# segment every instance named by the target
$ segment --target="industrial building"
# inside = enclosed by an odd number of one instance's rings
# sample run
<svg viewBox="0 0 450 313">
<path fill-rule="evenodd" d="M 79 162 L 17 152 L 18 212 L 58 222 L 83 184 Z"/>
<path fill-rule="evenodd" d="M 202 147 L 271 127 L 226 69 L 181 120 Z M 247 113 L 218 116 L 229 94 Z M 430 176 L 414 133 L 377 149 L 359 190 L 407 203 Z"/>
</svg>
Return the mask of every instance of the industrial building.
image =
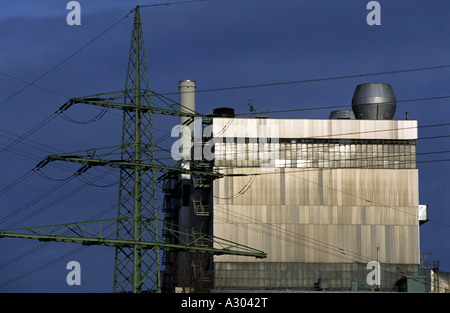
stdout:
<svg viewBox="0 0 450 313">
<path fill-rule="evenodd" d="M 184 126 L 180 134 L 180 141 L 183 145 L 180 154 L 181 166 L 191 169 L 220 172 L 225 176 L 217 179 L 207 179 L 202 175 L 166 174 L 164 182 L 164 213 L 167 227 L 181 227 L 218 237 L 263 251 L 268 255 L 263 259 L 226 255 L 217 256 L 188 254 L 183 252 L 166 252 L 164 256 L 166 267 L 164 274 L 164 286 L 169 291 L 320 291 L 367 291 L 371 290 L 406 291 L 408 285 L 421 291 L 423 277 L 419 276 L 420 250 L 419 226 L 427 220 L 427 206 L 419 206 L 418 173 L 416 161 L 417 120 L 394 120 L 396 101 L 391 85 L 380 83 L 370 83 L 357 86 L 352 99 L 352 110 L 332 111 L 328 119 L 276 119 L 256 115 L 250 118 L 236 118 L 233 108 L 217 108 L 210 116 L 194 123 L 183 116 L 179 123 Z M 180 111 L 195 111 L 195 81 L 180 81 Z M 372 272 L 368 262 L 379 262 L 378 273 Z M 168 243 L 178 240 L 166 232 Z M 372 277 L 380 278 L 374 285 L 369 282 Z"/>
</svg>

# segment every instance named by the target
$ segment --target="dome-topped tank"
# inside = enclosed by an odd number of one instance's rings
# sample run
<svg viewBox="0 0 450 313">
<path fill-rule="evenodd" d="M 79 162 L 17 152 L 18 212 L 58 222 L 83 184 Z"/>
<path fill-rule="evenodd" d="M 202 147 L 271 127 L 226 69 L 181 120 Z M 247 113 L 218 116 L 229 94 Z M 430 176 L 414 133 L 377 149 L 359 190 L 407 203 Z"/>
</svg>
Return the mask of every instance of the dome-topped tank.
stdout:
<svg viewBox="0 0 450 313">
<path fill-rule="evenodd" d="M 385 120 L 392 120 L 396 110 L 396 98 L 390 84 L 382 83 L 369 83 L 365 84 L 361 84 L 357 86 L 352 99 L 352 108 L 356 119 Z"/>
</svg>

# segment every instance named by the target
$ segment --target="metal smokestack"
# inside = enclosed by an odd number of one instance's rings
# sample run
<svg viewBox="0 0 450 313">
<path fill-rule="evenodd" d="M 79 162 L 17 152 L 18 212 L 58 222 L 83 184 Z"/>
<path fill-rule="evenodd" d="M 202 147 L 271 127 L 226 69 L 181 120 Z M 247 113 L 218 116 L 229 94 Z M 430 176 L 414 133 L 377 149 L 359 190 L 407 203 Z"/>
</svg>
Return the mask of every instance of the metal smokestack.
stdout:
<svg viewBox="0 0 450 313">
<path fill-rule="evenodd" d="M 181 153 L 181 158 L 182 160 L 181 167 L 187 170 L 190 170 L 191 148 L 193 146 L 194 126 L 194 122 L 192 118 L 180 116 L 180 136 L 179 141 L 182 146 Z M 191 204 L 191 175 L 182 173 L 181 176 L 181 186 L 182 197 L 178 220 L 179 225 L 187 227 L 192 224 L 193 216 L 193 211 L 190 206 Z M 179 82 L 179 101 L 180 107 L 179 109 L 180 113 L 195 113 L 195 96 L 196 82 L 191 80 L 183 80 Z"/>
<path fill-rule="evenodd" d="M 181 113 L 195 113 L 195 96 L 196 82 L 191 80 L 183 80 L 179 82 L 179 97 L 180 109 L 179 109 Z M 182 150 L 181 154 L 182 159 L 189 160 L 191 148 L 193 141 L 194 127 L 194 123 L 192 119 L 188 117 L 180 116 L 180 125 L 187 126 L 188 129 L 183 127 L 184 130 L 180 132 L 180 142 L 182 145 Z"/>
</svg>

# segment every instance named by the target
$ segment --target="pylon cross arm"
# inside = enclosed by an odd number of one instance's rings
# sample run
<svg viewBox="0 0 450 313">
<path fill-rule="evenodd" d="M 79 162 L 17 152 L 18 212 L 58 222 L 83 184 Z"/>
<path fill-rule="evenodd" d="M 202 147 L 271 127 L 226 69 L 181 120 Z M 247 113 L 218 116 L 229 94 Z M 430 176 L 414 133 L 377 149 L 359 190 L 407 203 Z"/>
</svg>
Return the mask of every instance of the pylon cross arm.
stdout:
<svg viewBox="0 0 450 313">
<path fill-rule="evenodd" d="M 83 156 L 68 153 L 70 154 L 63 154 L 47 156 L 45 161 L 39 163 L 41 167 L 51 161 L 64 161 L 85 164 L 91 166 L 104 166 L 116 168 L 133 168 L 137 167 L 142 170 L 146 171 L 150 170 L 154 170 L 158 172 L 173 173 L 182 173 L 203 176 L 208 176 L 214 178 L 221 178 L 225 175 L 217 171 L 206 172 L 206 171 L 187 169 L 180 167 L 174 167 L 157 164 L 150 164 L 142 162 L 136 162 L 118 159 L 106 159 L 99 155 Z M 91 152 L 96 149 L 89 149 L 85 152 Z"/>
<path fill-rule="evenodd" d="M 229 255 L 250 256 L 258 258 L 265 258 L 266 254 L 262 251 L 258 250 L 223 239 L 196 232 L 195 234 L 189 233 L 177 232 L 178 238 L 185 238 L 178 244 L 172 244 L 157 240 L 156 242 L 121 239 L 117 239 L 116 234 L 122 227 L 128 227 L 134 223 L 134 219 L 130 218 L 124 219 L 113 219 L 56 225 L 17 229 L 5 230 L 0 230 L 0 238 L 13 238 L 32 239 L 42 241 L 46 241 L 75 243 L 85 245 L 97 245 L 115 247 L 136 247 L 140 249 L 159 249 L 169 251 L 181 251 L 205 253 L 216 255 Z M 145 222 L 155 222 L 145 220 Z"/>
<path fill-rule="evenodd" d="M 114 109 L 133 111 L 137 109 L 144 113 L 148 113 L 164 115 L 181 116 L 194 118 L 197 117 L 203 117 L 204 115 L 194 112 L 180 112 L 179 108 L 180 104 L 169 99 L 160 94 L 145 88 L 144 90 L 140 90 L 142 98 L 141 103 L 145 104 L 150 102 L 150 97 L 152 101 L 152 106 L 142 105 L 138 105 L 122 102 L 115 102 L 119 99 L 125 99 L 125 97 L 128 92 L 125 90 L 116 92 L 104 93 L 82 97 L 72 98 L 59 109 L 60 112 L 65 111 L 73 105 L 79 103 Z M 156 106 L 157 102 L 162 103 L 165 108 L 163 108 Z"/>
</svg>

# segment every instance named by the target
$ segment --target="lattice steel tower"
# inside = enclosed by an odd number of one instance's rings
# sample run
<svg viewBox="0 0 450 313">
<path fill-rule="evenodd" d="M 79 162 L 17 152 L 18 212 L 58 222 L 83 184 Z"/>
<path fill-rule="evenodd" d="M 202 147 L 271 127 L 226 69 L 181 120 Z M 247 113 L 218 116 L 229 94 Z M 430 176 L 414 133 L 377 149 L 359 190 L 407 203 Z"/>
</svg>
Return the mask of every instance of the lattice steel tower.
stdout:
<svg viewBox="0 0 450 313">
<path fill-rule="evenodd" d="M 136 9 L 132 35 L 125 89 L 125 103 L 132 105 L 135 109 L 123 111 L 123 121 L 122 144 L 123 148 L 121 159 L 138 165 L 132 167 L 122 168 L 120 173 L 119 207 L 118 212 L 119 224 L 122 218 L 133 218 L 133 224 L 128 226 L 124 224 L 117 233 L 117 238 L 126 240 L 158 242 L 159 238 L 159 231 L 156 192 L 156 172 L 154 167 L 155 151 L 153 132 L 153 115 L 144 113 L 142 108 L 147 109 L 151 107 L 151 99 L 148 68 L 139 8 Z M 143 249 L 135 245 L 131 247 L 116 247 L 115 257 L 114 291 L 127 290 L 129 285 L 133 286 L 133 291 L 140 291 L 143 287 L 159 286 L 160 256 L 159 249 Z M 152 167 L 148 170 L 144 170 L 139 164 L 144 161 Z M 141 223 L 145 219 L 150 223 Z M 128 278 L 133 277 L 131 282 Z M 159 266 L 151 266 L 155 264 Z M 148 286 L 148 282 L 152 283 Z"/>
<path fill-rule="evenodd" d="M 74 153 L 50 155 L 35 168 L 39 169 L 52 161 L 66 161 L 84 164 L 75 175 L 81 174 L 93 166 L 106 166 L 120 169 L 120 181 L 118 215 L 116 219 L 102 220 L 9 230 L 0 230 L 0 238 L 7 237 L 33 239 L 44 241 L 68 242 L 86 245 L 99 245 L 115 247 L 115 260 L 113 292 L 161 292 L 161 251 L 183 251 L 205 253 L 218 255 L 230 254 L 263 258 L 267 256 L 264 252 L 223 239 L 200 233 L 164 225 L 163 219 L 158 217 L 156 172 L 163 172 L 205 175 L 215 178 L 224 177 L 222 173 L 187 170 L 180 166 L 166 166 L 156 155 L 162 150 L 155 145 L 153 127 L 153 114 L 159 114 L 192 117 L 202 117 L 197 113 L 181 113 L 178 104 L 150 90 L 148 69 L 139 6 L 134 9 L 135 14 L 125 87 L 123 91 L 99 94 L 71 99 L 58 110 L 62 112 L 75 104 L 80 103 L 121 110 L 123 114 L 122 142 L 120 146 L 105 148 L 96 148 Z M 163 229 L 179 239 L 176 244 L 163 241 L 161 233 Z M 114 159 L 116 150 L 120 150 L 120 159 Z M 203 245 L 197 244 L 199 237 Z"/>
</svg>

